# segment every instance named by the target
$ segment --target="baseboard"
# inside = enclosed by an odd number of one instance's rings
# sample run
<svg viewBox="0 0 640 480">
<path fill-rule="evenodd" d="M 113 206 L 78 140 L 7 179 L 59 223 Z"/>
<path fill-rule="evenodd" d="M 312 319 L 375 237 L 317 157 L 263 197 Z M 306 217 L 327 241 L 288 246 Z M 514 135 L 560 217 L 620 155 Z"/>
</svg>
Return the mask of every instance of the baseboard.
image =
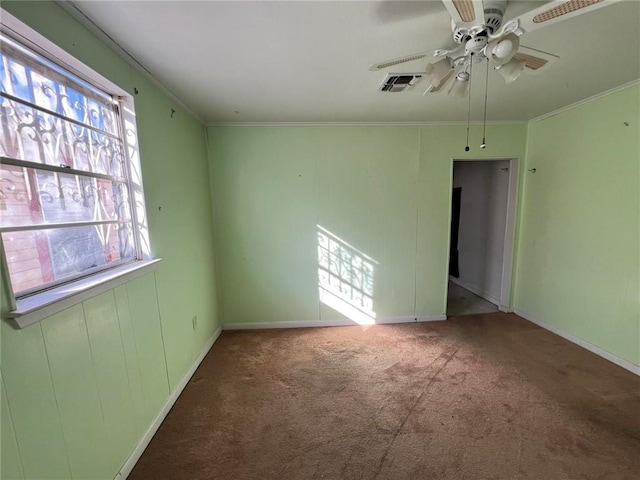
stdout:
<svg viewBox="0 0 640 480">
<path fill-rule="evenodd" d="M 455 277 L 451 276 L 448 278 L 451 282 L 469 291 L 480 297 L 497 306 L 500 307 L 500 300 L 486 293 L 467 283 L 462 281 Z"/>
<path fill-rule="evenodd" d="M 640 376 L 640 365 L 637 365 L 595 345 L 581 338 L 565 332 L 532 315 L 516 308 L 514 313 L 527 320 L 559 336 L 564 338 L 609 361 L 635 374 Z"/>
<path fill-rule="evenodd" d="M 223 324 L 223 330 L 243 330 L 266 329 L 277 329 L 300 328 L 322 327 L 345 326 L 353 326 L 358 324 L 348 319 L 339 319 L 337 320 L 320 320 L 298 321 L 263 322 L 247 323 L 229 323 Z"/>
<path fill-rule="evenodd" d="M 428 315 L 418 315 L 394 317 L 390 318 L 376 320 L 376 324 L 385 324 L 408 323 L 416 323 L 436 321 L 442 321 L 447 320 L 447 316 L 444 314 L 432 314 Z"/>
<path fill-rule="evenodd" d="M 205 345 L 200 353 L 166 401 L 146 432 L 140 440 L 136 447 L 114 479 L 115 480 L 122 480 L 126 479 L 145 450 L 163 421 L 182 392 L 195 372 L 198 367 L 217 339 L 222 331 L 222 327 L 219 327 L 210 338 Z"/>
<path fill-rule="evenodd" d="M 430 315 L 418 316 L 416 320 L 416 322 L 423 322 L 438 321 L 442 321 L 447 320 L 447 315 L 445 314 L 438 314 L 436 315 Z"/>
<path fill-rule="evenodd" d="M 230 323 L 222 325 L 223 330 L 239 330 L 270 329 L 303 328 L 322 327 L 349 326 L 355 326 L 359 325 L 358 323 L 347 319 L 335 319 L 331 320 L 288 321 L 276 322 L 238 323 Z M 435 315 L 403 316 L 383 319 L 376 319 L 375 324 L 385 324 L 408 323 L 435 321 L 442 321 L 447 319 L 446 315 L 441 314 Z"/>
</svg>

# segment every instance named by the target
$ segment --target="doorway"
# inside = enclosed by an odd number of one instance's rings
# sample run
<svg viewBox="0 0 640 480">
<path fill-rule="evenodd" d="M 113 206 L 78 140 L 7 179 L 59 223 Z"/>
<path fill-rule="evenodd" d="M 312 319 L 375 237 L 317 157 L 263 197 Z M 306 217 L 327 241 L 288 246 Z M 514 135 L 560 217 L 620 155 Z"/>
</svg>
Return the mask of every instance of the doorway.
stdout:
<svg viewBox="0 0 640 480">
<path fill-rule="evenodd" d="M 496 159 L 492 160 L 454 160 L 452 167 L 451 212 L 449 263 L 449 274 L 447 292 L 446 316 L 456 316 L 503 311 L 511 311 L 511 287 L 517 179 L 517 159 Z"/>
</svg>

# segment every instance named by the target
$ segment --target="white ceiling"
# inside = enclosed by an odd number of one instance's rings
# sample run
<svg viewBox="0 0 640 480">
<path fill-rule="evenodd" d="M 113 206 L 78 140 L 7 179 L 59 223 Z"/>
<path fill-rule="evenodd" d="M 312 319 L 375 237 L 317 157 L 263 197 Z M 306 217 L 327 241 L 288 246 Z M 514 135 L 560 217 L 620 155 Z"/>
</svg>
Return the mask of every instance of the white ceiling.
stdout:
<svg viewBox="0 0 640 480">
<path fill-rule="evenodd" d="M 466 120 L 466 100 L 452 98 L 443 93 L 423 96 L 424 84 L 406 93 L 381 93 L 377 90 L 386 73 L 367 71 L 370 64 L 407 54 L 451 45 L 450 17 L 440 0 L 425 1 L 319 1 L 256 1 L 156 1 L 152 2 L 74 1 L 75 5 L 149 70 L 164 85 L 208 123 L 251 122 L 451 122 Z M 534 75 L 524 75 L 508 86 L 494 70 L 489 75 L 488 121 L 525 121 L 640 78 L 640 1 L 626 0 L 528 33 L 521 37 L 521 44 L 560 56 L 549 69 Z M 476 75 L 472 87 L 472 120 L 481 120 L 484 97 L 484 75 Z M 505 21 L 545 2 L 513 1 L 507 7 Z M 424 59 L 396 67 L 393 72 L 422 71 L 427 63 Z"/>
</svg>

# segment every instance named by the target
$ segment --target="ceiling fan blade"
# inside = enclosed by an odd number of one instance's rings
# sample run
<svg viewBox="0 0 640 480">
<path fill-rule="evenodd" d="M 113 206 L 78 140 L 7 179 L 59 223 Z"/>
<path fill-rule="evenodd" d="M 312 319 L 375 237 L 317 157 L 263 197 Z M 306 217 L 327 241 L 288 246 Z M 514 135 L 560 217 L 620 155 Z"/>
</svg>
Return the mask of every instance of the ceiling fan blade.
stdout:
<svg viewBox="0 0 640 480">
<path fill-rule="evenodd" d="M 510 25 L 516 20 L 519 22 L 519 28 L 526 33 L 555 23 L 617 3 L 622 0 L 553 0 L 520 16 L 505 23 L 505 26 Z"/>
<path fill-rule="evenodd" d="M 441 0 L 457 26 L 468 26 L 484 22 L 483 1 L 481 0 Z"/>
<path fill-rule="evenodd" d="M 559 58 L 557 55 L 552 54 L 528 47 L 520 46 L 514 57 L 514 59 L 525 62 L 525 70 L 529 73 L 535 73 L 547 69 L 553 62 Z"/>
<path fill-rule="evenodd" d="M 382 62 L 371 65 L 369 68 L 370 71 L 378 71 L 394 66 L 404 63 L 410 62 L 424 58 L 434 56 L 435 50 L 431 50 L 429 51 L 421 52 L 392 59 Z"/>
<path fill-rule="evenodd" d="M 446 75 L 436 87 L 432 85 L 422 94 L 425 95 L 428 93 L 435 93 L 440 92 L 449 81 L 452 77 L 454 73 L 454 71 L 452 68 L 451 72 Z"/>
</svg>

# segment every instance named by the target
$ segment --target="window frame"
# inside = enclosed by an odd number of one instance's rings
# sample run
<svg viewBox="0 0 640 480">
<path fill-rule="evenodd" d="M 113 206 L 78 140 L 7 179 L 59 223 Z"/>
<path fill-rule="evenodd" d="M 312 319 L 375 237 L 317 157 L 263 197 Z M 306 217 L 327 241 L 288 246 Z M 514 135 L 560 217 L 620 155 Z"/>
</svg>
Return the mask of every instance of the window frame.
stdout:
<svg viewBox="0 0 640 480">
<path fill-rule="evenodd" d="M 14 293 L 8 269 L 4 246 L 0 235 L 1 276 L 9 302 L 9 311 L 6 316 L 15 320 L 18 327 L 22 328 L 55 313 L 128 281 L 153 269 L 160 260 L 152 257 L 147 224 L 147 217 L 138 145 L 137 128 L 133 96 L 3 9 L 0 9 L 0 32 L 92 86 L 112 96 L 118 103 L 118 126 L 122 141 L 131 210 L 131 220 L 134 245 L 134 258 L 101 266 L 89 272 L 82 272 L 51 284 L 46 284 L 19 292 L 18 298 Z M 82 175 L 86 172 L 42 164 L 44 170 L 53 170 L 61 173 Z M 20 164 L 20 160 L 3 158 L 1 163 L 9 165 Z"/>
</svg>

